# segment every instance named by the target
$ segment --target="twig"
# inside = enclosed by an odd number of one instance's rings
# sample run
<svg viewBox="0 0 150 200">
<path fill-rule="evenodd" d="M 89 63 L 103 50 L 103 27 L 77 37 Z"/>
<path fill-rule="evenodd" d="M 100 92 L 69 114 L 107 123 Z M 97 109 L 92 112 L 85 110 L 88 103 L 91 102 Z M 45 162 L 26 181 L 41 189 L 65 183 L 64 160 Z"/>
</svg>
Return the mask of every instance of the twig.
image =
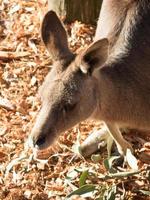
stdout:
<svg viewBox="0 0 150 200">
<path fill-rule="evenodd" d="M 28 52 L 18 52 L 4 51 L 0 51 L 0 59 L 4 60 L 8 59 L 12 60 L 13 59 L 17 59 L 28 56 L 31 54 Z"/>
</svg>

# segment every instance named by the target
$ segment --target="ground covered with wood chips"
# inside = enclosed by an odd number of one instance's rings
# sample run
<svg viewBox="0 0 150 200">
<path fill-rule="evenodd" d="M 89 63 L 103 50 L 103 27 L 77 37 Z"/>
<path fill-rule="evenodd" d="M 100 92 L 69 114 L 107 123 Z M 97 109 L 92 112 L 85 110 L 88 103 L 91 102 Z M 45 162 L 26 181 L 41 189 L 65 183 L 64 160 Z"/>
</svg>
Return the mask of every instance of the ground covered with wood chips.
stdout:
<svg viewBox="0 0 150 200">
<path fill-rule="evenodd" d="M 113 172 L 109 171 L 103 161 L 107 158 L 107 153 L 105 148 L 92 158 L 85 159 L 75 153 L 73 145 L 78 143 L 77 136 L 80 136 L 82 141 L 87 137 L 88 133 L 95 128 L 99 128 L 101 124 L 94 122 L 85 122 L 64 133 L 54 145 L 48 149 L 38 153 L 38 158 L 35 158 L 31 150 L 27 150 L 25 144 L 34 122 L 35 118 L 40 107 L 40 101 L 37 94 L 38 88 L 51 67 L 52 62 L 41 41 L 40 36 L 40 23 L 47 7 L 46 0 L 39 1 L 0 0 L 0 200 L 25 200 L 30 199 L 34 200 L 61 199 L 66 199 L 66 196 L 80 187 L 87 190 L 89 186 L 92 191 L 79 197 L 72 197 L 69 199 L 145 199 L 150 199 L 150 138 L 149 133 L 140 133 L 134 130 L 129 132 L 125 137 L 132 143 L 135 150 L 135 154 L 138 161 L 139 171 L 130 175 L 124 172 L 132 170 L 128 167 L 117 167 L 117 174 L 124 173 L 124 175 L 117 176 L 110 176 Z M 83 24 L 79 22 L 75 22 L 65 26 L 68 32 L 70 48 L 75 52 L 77 52 L 92 42 L 95 27 Z"/>
</svg>

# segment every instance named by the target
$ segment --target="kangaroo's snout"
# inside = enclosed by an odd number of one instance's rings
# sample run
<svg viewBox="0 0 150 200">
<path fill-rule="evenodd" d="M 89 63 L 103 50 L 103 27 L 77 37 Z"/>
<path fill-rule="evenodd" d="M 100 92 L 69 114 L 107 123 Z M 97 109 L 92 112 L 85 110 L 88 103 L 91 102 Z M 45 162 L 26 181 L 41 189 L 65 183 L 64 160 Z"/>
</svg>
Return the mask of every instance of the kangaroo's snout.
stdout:
<svg viewBox="0 0 150 200">
<path fill-rule="evenodd" d="M 32 130 L 32 135 L 30 136 L 30 140 L 32 145 L 29 145 L 33 148 L 37 148 L 35 149 L 41 150 L 49 147 L 49 145 L 53 143 L 56 136 L 52 134 L 50 133 L 52 132 L 48 132 L 46 135 L 43 130 L 43 133 L 42 131 L 40 132 L 33 132 Z"/>
<path fill-rule="evenodd" d="M 46 136 L 40 136 L 39 138 L 34 140 L 34 143 L 33 141 L 34 146 L 39 148 L 45 144 L 46 140 Z"/>
<path fill-rule="evenodd" d="M 45 134 L 41 132 L 37 132 L 36 130 L 36 133 L 33 129 L 31 136 L 30 137 L 30 143 L 32 144 L 32 148 L 41 149 L 46 148 L 44 147 L 46 144 L 47 138 Z"/>
<path fill-rule="evenodd" d="M 49 147 L 49 145 L 51 145 L 54 141 L 56 137 L 56 135 L 54 131 L 54 130 L 51 129 L 47 124 L 41 125 L 42 124 L 37 118 L 37 120 L 32 130 L 30 137 L 30 143 L 33 145 L 29 145 L 33 148 L 37 148 L 35 149 L 41 150 Z M 42 127 L 39 127 L 40 126 Z"/>
</svg>

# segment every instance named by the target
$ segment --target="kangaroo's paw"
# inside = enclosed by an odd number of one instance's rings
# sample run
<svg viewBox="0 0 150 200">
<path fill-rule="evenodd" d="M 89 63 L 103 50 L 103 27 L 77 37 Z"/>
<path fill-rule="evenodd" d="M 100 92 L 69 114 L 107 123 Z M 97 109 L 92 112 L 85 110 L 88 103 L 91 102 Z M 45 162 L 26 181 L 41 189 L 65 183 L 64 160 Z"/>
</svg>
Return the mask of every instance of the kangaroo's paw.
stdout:
<svg viewBox="0 0 150 200">
<path fill-rule="evenodd" d="M 118 150 L 118 151 L 121 155 L 125 156 L 127 152 L 127 149 L 130 149 L 132 153 L 133 150 L 131 144 L 124 139 L 124 137 L 123 137 L 119 127 L 115 124 L 107 123 L 105 124 L 108 131 L 114 140 L 117 146 Z"/>
<path fill-rule="evenodd" d="M 125 140 L 124 141 L 121 146 L 118 144 L 117 145 L 118 150 L 121 155 L 126 156 L 127 150 L 128 149 L 132 151 L 130 152 L 134 152 L 131 144 Z"/>
<path fill-rule="evenodd" d="M 111 136 L 109 134 L 106 128 L 104 126 L 102 129 L 94 131 L 95 132 L 90 133 L 90 134 L 85 141 L 81 144 L 80 149 L 81 155 L 85 157 L 87 157 L 94 153 L 99 149 L 101 148 L 99 147 L 103 147 L 107 145 L 108 156 L 110 156 L 111 152 L 112 144 L 113 144 L 113 140 Z"/>
</svg>

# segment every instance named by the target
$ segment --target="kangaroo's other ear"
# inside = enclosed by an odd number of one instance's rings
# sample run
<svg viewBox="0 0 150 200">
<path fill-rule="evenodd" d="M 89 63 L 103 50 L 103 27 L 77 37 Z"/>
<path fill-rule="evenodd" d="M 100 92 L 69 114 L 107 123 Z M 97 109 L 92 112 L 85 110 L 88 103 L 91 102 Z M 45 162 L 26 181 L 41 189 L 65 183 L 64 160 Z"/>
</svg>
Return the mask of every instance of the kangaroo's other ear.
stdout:
<svg viewBox="0 0 150 200">
<path fill-rule="evenodd" d="M 48 11 L 44 17 L 42 24 L 41 31 L 41 33 L 42 39 L 46 47 L 51 55 L 53 60 L 62 60 L 69 56 L 73 55 L 72 54 L 68 47 L 67 35 L 65 30 L 61 22 L 58 17 L 54 11 Z"/>
<path fill-rule="evenodd" d="M 103 64 L 104 64 L 107 59 L 108 55 L 108 40 L 106 39 L 102 39 L 100 40 L 99 40 L 90 45 L 87 49 L 83 54 L 81 57 L 81 63 L 80 68 L 83 73 L 87 73 L 91 74 L 95 68 L 99 67 Z"/>
</svg>

